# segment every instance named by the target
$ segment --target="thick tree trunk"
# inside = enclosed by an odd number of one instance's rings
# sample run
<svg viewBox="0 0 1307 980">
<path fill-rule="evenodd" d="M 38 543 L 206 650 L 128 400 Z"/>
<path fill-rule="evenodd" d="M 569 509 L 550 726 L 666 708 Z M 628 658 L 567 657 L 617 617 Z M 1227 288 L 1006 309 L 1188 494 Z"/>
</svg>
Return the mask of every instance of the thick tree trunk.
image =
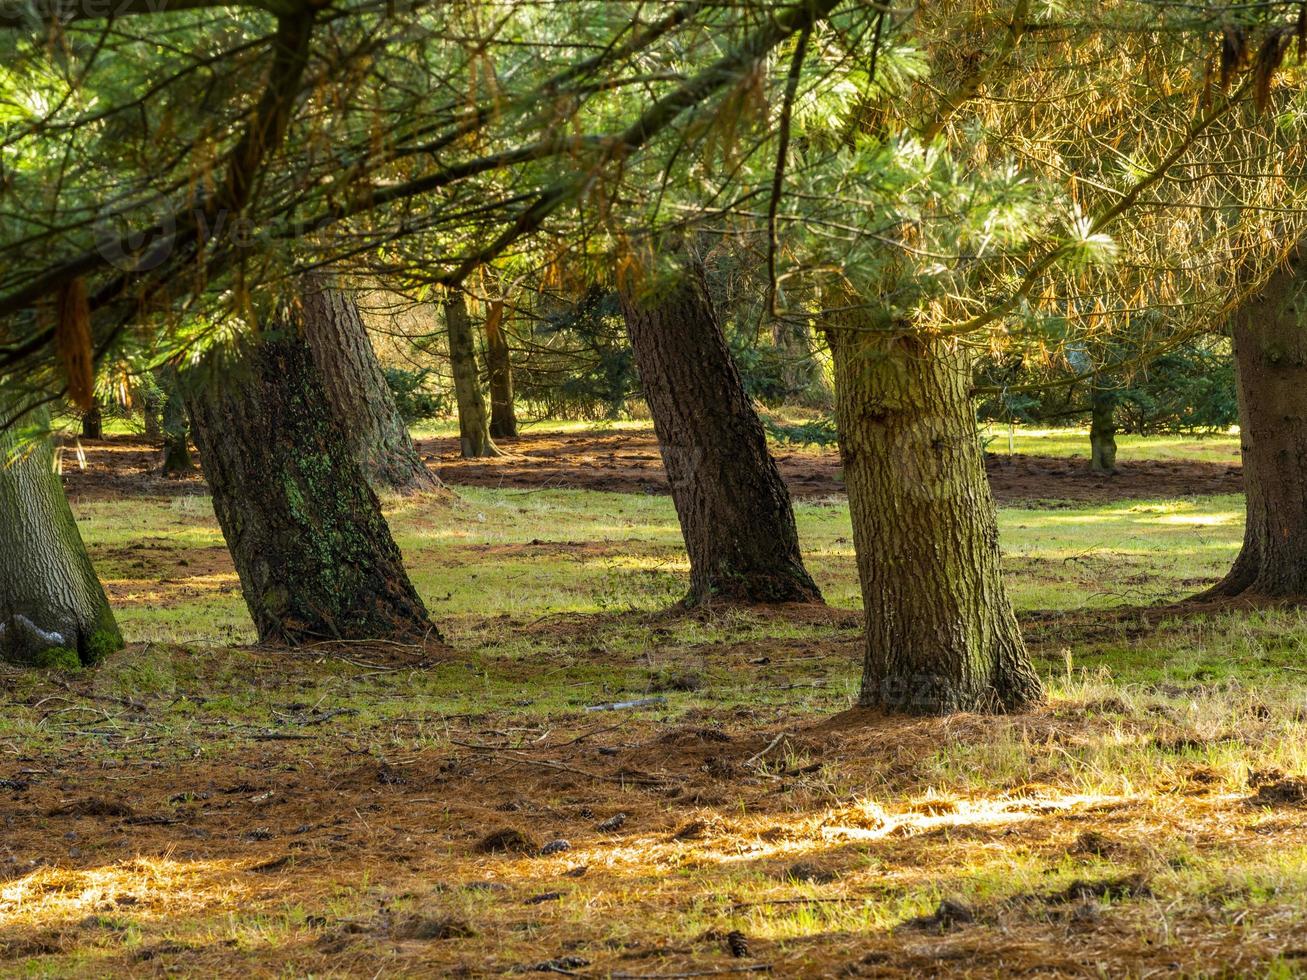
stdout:
<svg viewBox="0 0 1307 980">
<path fill-rule="evenodd" d="M 124 645 L 101 584 L 96 576 L 53 463 L 51 443 L 45 434 L 34 444 L 20 446 L 19 431 L 28 426 L 48 427 L 48 416 L 42 411 L 30 415 L 0 435 L 0 660 L 51 665 L 91 664 Z"/>
<path fill-rule="evenodd" d="M 354 299 L 319 276 L 306 276 L 303 284 L 304 330 L 317 367 L 325 383 L 325 391 L 345 429 L 347 441 L 375 490 L 402 493 L 445 490 L 443 485 L 424 464 L 399 413 Z"/>
<path fill-rule="evenodd" d="M 1246 524 L 1242 549 L 1226 578 L 1199 598 L 1242 595 L 1283 598 L 1307 598 L 1307 277 L 1302 276 L 1303 260 L 1299 258 L 1275 275 L 1261 292 L 1238 309 L 1232 320 L 1246 505 Z"/>
<path fill-rule="evenodd" d="M 1013 710 L 1039 700 L 1041 685 L 1032 668 L 1000 573 L 996 511 L 986 476 L 970 393 L 971 375 L 967 356 L 945 342 L 875 331 L 871 321 L 842 314 L 827 324 L 835 364 L 837 419 L 868 633 L 860 703 L 888 710 L 915 713 Z"/>
<path fill-rule="evenodd" d="M 445 306 L 452 374 L 454 379 L 460 434 L 461 455 L 465 458 L 492 457 L 502 455 L 490 436 L 488 415 L 485 401 L 480 385 L 476 359 L 474 333 L 463 293 L 454 290 L 445 301 Z"/>
<path fill-rule="evenodd" d="M 1108 475 L 1116 473 L 1116 428 L 1115 419 L 1116 397 L 1113 391 L 1100 385 L 1096 379 L 1091 395 L 1091 424 L 1090 431 L 1091 453 L 1090 467 L 1093 472 Z"/>
<path fill-rule="evenodd" d="M 160 380 L 165 389 L 165 397 L 162 414 L 163 452 L 160 471 L 163 476 L 171 478 L 185 477 L 193 472 L 195 468 L 190 449 L 190 426 L 185 403 L 181 393 L 175 368 L 169 367 L 160 372 Z"/>
<path fill-rule="evenodd" d="M 86 411 L 81 418 L 81 438 L 92 440 L 103 440 L 103 416 L 101 406 L 98 400 L 93 403 L 90 410 Z"/>
<path fill-rule="evenodd" d="M 803 565 L 789 494 L 767 449 L 762 424 L 747 395 L 707 292 L 702 266 L 692 265 L 671 289 L 649 297 L 621 296 L 622 306 L 645 396 L 648 401 L 691 566 L 690 602 L 716 599 L 761 603 L 821 601 L 820 592 Z"/>
<path fill-rule="evenodd" d="M 342 425 L 322 394 L 322 382 L 306 342 L 286 330 L 278 336 L 269 335 L 232 370 L 207 381 L 203 388 L 184 383 L 187 405 L 216 511 L 241 582 L 244 596 L 261 641 L 294 644 L 328 639 L 394 639 L 418 642 L 438 636 L 405 571 L 378 502 L 349 446 Z"/>
<path fill-rule="evenodd" d="M 494 301 L 490 303 L 485 323 L 486 355 L 491 402 L 490 436 L 495 439 L 518 438 L 518 428 L 515 414 L 512 372 L 509 348 L 503 326 L 504 302 Z"/>
</svg>

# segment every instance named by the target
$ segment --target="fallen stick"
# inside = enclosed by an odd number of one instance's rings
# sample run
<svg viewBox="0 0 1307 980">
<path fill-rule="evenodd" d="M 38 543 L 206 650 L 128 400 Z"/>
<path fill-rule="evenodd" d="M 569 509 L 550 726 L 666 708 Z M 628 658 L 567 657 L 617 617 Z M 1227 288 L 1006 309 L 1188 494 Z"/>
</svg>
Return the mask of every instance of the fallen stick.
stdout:
<svg viewBox="0 0 1307 980">
<path fill-rule="evenodd" d="M 762 750 L 747 760 L 742 766 L 748 767 L 764 757 L 783 740 L 789 733 L 781 732 Z"/>
<path fill-rule="evenodd" d="M 608 711 L 643 707 L 666 703 L 667 699 L 663 695 L 649 698 L 644 698 L 628 701 L 607 703 L 589 706 L 584 709 L 588 712 Z"/>
</svg>

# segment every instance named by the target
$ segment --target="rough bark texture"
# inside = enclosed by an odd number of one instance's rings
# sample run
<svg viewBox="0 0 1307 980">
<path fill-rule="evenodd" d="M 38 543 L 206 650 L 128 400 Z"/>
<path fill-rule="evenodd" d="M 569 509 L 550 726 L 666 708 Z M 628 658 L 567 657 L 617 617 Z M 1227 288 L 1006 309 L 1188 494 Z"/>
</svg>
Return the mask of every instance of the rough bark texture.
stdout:
<svg viewBox="0 0 1307 980">
<path fill-rule="evenodd" d="M 399 413 L 354 298 L 319 276 L 306 276 L 302 293 L 304 332 L 325 387 L 325 391 L 343 425 L 349 446 L 375 490 L 402 493 L 445 490 L 442 483 L 424 464 Z"/>
<path fill-rule="evenodd" d="M 459 418 L 461 455 L 465 458 L 490 457 L 502 455 L 490 435 L 487 408 L 480 385 L 475 352 L 475 338 L 464 295 L 456 290 L 445 300 L 445 306 L 452 374 L 454 379 L 457 408 Z"/>
<path fill-rule="evenodd" d="M 152 386 L 143 397 L 142 412 L 144 436 L 149 443 L 159 443 L 162 439 L 161 416 L 164 400 L 163 393 L 156 387 Z"/>
<path fill-rule="evenodd" d="M 486 355 L 491 402 L 490 436 L 495 439 L 518 438 L 518 428 L 515 414 L 512 372 L 509 348 L 503 326 L 504 305 L 502 301 L 495 301 L 490 304 L 485 323 Z"/>
<path fill-rule="evenodd" d="M 1091 453 L 1090 467 L 1093 472 L 1109 475 L 1116 472 L 1116 455 L 1117 451 L 1115 418 L 1116 396 L 1112 390 L 1100 386 L 1096 383 L 1091 394 L 1091 424 L 1090 431 Z"/>
<path fill-rule="evenodd" d="M 827 324 L 835 364 L 837 417 L 867 629 L 861 701 L 864 705 L 911 713 L 1012 710 L 1039 700 L 1041 693 L 1000 575 L 996 511 L 986 477 L 970 394 L 970 367 L 965 356 L 941 342 L 891 335 L 849 318 Z"/>
<path fill-rule="evenodd" d="M 0 659 L 17 662 L 69 666 L 93 663 L 124 645 L 103 589 L 92 566 L 53 463 L 52 449 L 48 436 L 29 446 L 19 444 L 19 431 L 28 426 L 48 427 L 48 416 L 39 411 L 0 435 Z"/>
<path fill-rule="evenodd" d="M 621 302 L 644 392 L 650 409 L 691 566 L 690 602 L 718 598 L 757 603 L 821 601 L 820 592 L 803 565 L 790 498 L 766 446 L 763 426 L 746 393 L 705 286 L 702 267 L 691 266 L 671 289 L 646 297 L 622 295 Z"/>
<path fill-rule="evenodd" d="M 1245 303 L 1232 320 L 1246 505 L 1246 524 L 1242 549 L 1226 578 L 1203 596 L 1208 597 L 1246 595 L 1292 598 L 1307 598 L 1307 281 L 1302 256 L 1273 277 L 1262 292 Z"/>
<path fill-rule="evenodd" d="M 161 419 L 163 434 L 163 450 L 160 471 L 164 477 L 184 477 L 193 472 L 195 467 L 190 448 L 190 423 L 185 402 L 181 392 L 176 368 L 169 366 L 160 371 L 160 382 L 164 389 L 165 395 Z"/>
<path fill-rule="evenodd" d="M 81 437 L 90 440 L 99 440 L 103 438 L 103 413 L 100 405 L 97 400 L 89 411 L 84 413 L 81 419 Z"/>
<path fill-rule="evenodd" d="M 327 401 L 307 343 L 288 330 L 249 349 L 241 364 L 202 385 L 184 385 L 194 438 L 200 450 L 215 509 L 242 584 L 242 591 L 261 640 L 291 644 L 332 639 L 393 639 L 415 641 L 438 637 L 405 571 L 378 502 L 348 444 L 341 423 Z"/>
</svg>

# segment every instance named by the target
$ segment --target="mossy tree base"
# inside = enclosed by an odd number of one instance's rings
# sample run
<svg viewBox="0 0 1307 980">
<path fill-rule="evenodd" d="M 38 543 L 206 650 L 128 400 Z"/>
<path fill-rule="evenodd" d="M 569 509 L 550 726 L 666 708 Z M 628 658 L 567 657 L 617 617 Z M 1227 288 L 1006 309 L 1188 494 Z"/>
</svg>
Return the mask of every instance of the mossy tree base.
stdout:
<svg viewBox="0 0 1307 980">
<path fill-rule="evenodd" d="M 376 497 L 351 449 L 336 413 L 327 402 L 311 352 L 292 325 L 264 337 L 226 370 L 214 369 L 184 384 L 193 433 L 203 457 L 214 506 L 241 582 L 243 594 L 261 641 L 296 645 L 315 641 L 381 639 L 416 642 L 440 638 L 408 577 Z"/>
<path fill-rule="evenodd" d="M 22 430 L 48 430 L 49 418 L 43 410 L 34 412 L 0 435 L 0 660 L 36 665 L 55 660 L 62 666 L 90 665 L 124 646 L 102 585 L 95 573 L 53 463 L 53 450 L 47 435 L 25 445 L 20 441 Z"/>
</svg>

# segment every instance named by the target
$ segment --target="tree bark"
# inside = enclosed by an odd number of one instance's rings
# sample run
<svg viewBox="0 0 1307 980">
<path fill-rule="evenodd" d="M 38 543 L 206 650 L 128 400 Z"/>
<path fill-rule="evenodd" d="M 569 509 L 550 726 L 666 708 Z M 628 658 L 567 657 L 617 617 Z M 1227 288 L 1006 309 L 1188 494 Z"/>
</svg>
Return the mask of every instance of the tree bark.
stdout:
<svg viewBox="0 0 1307 980">
<path fill-rule="evenodd" d="M 488 432 L 493 439 L 514 439 L 518 437 L 518 427 L 515 414 L 511 359 L 503 324 L 504 302 L 498 300 L 490 303 L 485 322 L 486 355 L 491 402 L 491 417 Z"/>
<path fill-rule="evenodd" d="M 1232 323 L 1247 521 L 1242 548 L 1226 578 L 1198 598 L 1249 596 L 1302 599 L 1307 596 L 1307 279 L 1302 276 L 1304 256 L 1298 255 L 1235 313 Z"/>
<path fill-rule="evenodd" d="M 25 427 L 49 428 L 49 415 L 40 409 L 0 434 L 0 660 L 34 664 L 64 665 L 91 664 L 124 646 L 103 588 L 94 571 L 54 466 L 51 442 L 44 432 L 35 444 L 21 445 L 19 432 Z"/>
<path fill-rule="evenodd" d="M 1116 428 L 1115 419 L 1116 397 L 1113 390 L 1103 387 L 1096 378 L 1091 393 L 1091 424 L 1090 431 L 1091 453 L 1090 467 L 1093 472 L 1108 475 L 1116 473 Z"/>
<path fill-rule="evenodd" d="M 772 340 L 781 360 L 782 382 L 786 389 L 786 402 L 805 405 L 830 404 L 819 390 L 819 368 L 812 355 L 811 332 L 806 317 L 773 317 L 771 325 Z"/>
<path fill-rule="evenodd" d="M 1041 698 L 1041 685 L 1030 663 L 1000 572 L 996 510 L 987 481 L 971 397 L 971 371 L 967 355 L 943 341 L 889 333 L 867 317 L 842 313 L 826 323 L 835 365 L 837 421 L 866 621 L 866 642 L 861 704 L 892 711 L 924 714 L 1018 709 Z"/>
<path fill-rule="evenodd" d="M 81 438 L 92 440 L 103 440 L 103 415 L 100 403 L 97 399 L 90 409 L 81 416 Z"/>
<path fill-rule="evenodd" d="M 233 369 L 184 387 L 188 410 L 219 520 L 241 582 L 243 594 L 261 641 L 294 645 L 312 641 L 386 639 L 418 642 L 439 637 L 405 571 L 378 502 L 349 446 L 341 422 L 322 394 L 322 382 L 307 344 L 290 329 L 267 335 Z"/>
<path fill-rule="evenodd" d="M 693 262 L 669 290 L 647 297 L 623 292 L 621 302 L 644 393 L 650 409 L 691 566 L 690 603 L 715 599 L 759 603 L 822 601 L 820 592 L 803 565 L 790 497 L 766 445 L 763 426 L 746 392 L 705 285 L 703 266 Z"/>
<path fill-rule="evenodd" d="M 464 293 L 453 290 L 445 301 L 445 307 L 452 374 L 454 379 L 460 434 L 461 455 L 465 458 L 493 457 L 502 455 L 490 435 L 488 413 L 480 385 L 475 352 L 475 340 Z"/>
<path fill-rule="evenodd" d="M 149 443 L 157 443 L 162 440 L 161 415 L 165 396 L 159 389 L 156 380 L 152 378 L 142 400 L 142 412 L 144 436 Z"/>
<path fill-rule="evenodd" d="M 321 276 L 311 275 L 304 278 L 301 300 L 303 304 L 305 336 L 325 385 L 325 392 L 344 427 L 347 442 L 375 490 L 402 493 L 446 490 L 436 476 L 425 466 L 400 415 L 354 299 Z"/>
</svg>

